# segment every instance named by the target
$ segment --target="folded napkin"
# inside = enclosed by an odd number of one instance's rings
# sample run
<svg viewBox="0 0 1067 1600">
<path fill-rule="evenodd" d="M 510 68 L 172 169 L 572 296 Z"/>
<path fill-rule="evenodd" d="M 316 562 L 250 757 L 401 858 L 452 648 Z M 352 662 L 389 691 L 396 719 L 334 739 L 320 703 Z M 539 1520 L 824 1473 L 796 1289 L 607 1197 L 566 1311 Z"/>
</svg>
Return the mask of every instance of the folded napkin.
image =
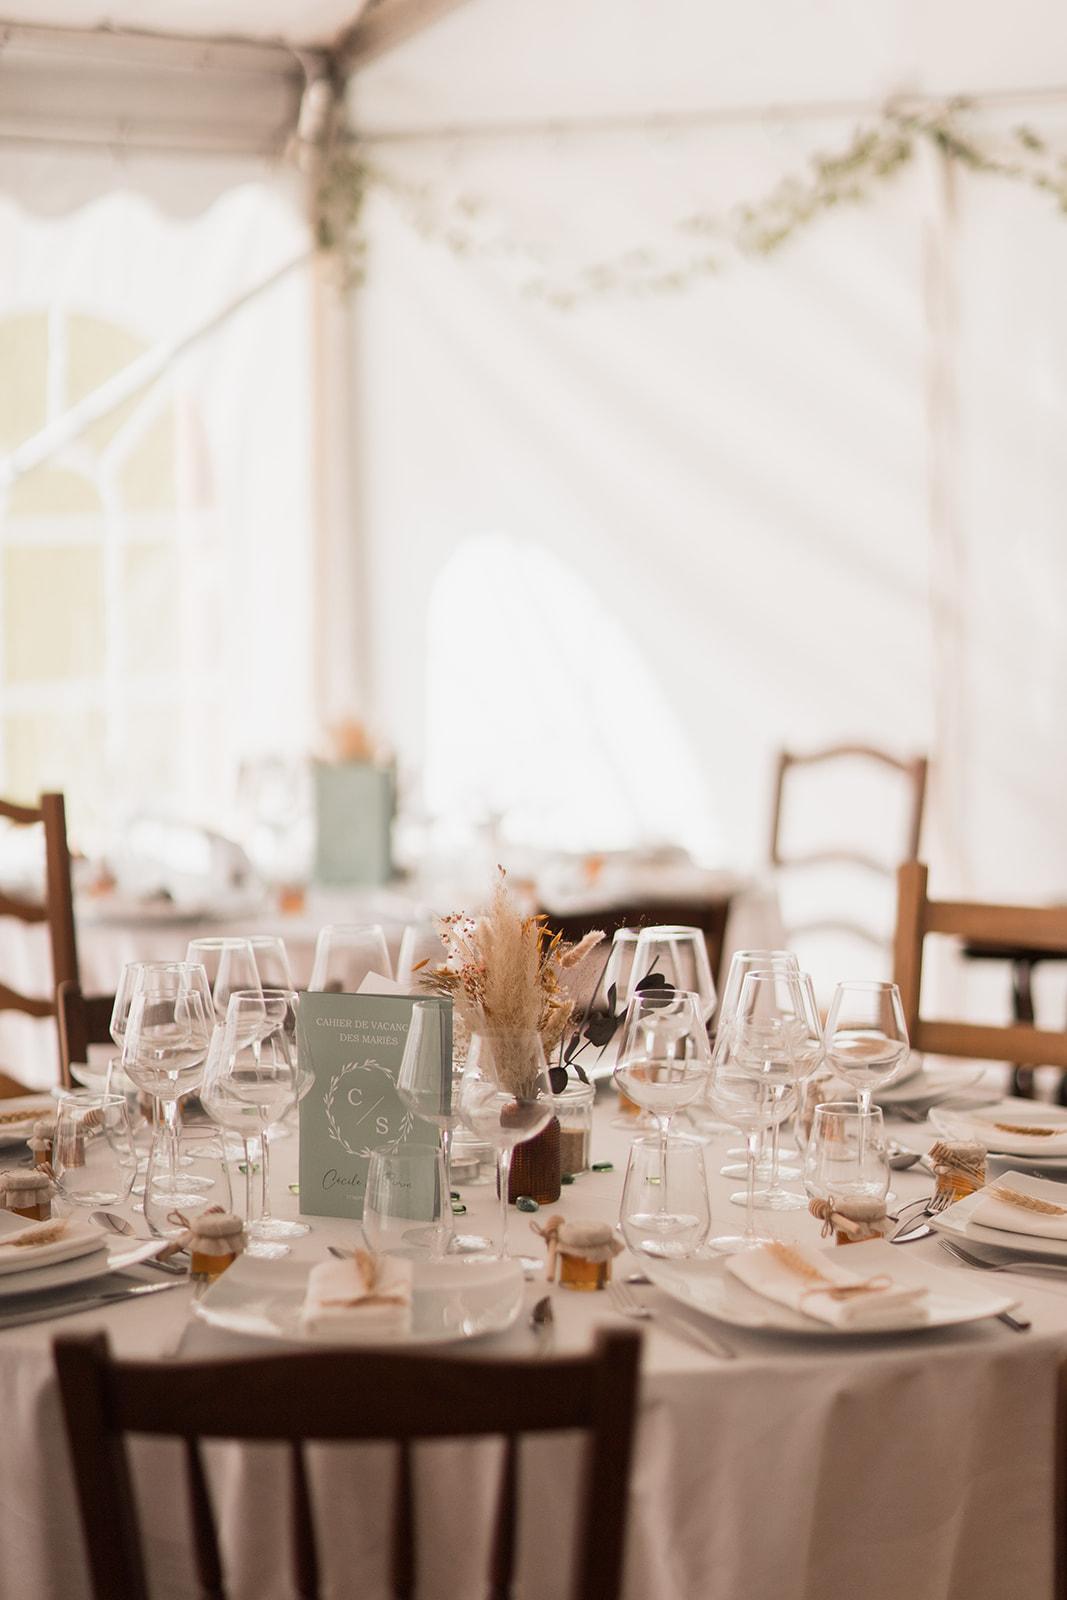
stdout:
<svg viewBox="0 0 1067 1600">
<path fill-rule="evenodd" d="M 302 1331 L 315 1336 L 336 1336 L 342 1338 L 384 1339 L 408 1334 L 411 1328 L 413 1265 L 408 1259 L 356 1251 L 351 1258 L 330 1260 L 317 1265 L 310 1271 L 301 1319 Z"/>
<path fill-rule="evenodd" d="M 0 1235 L 0 1276 L 72 1259 L 98 1251 L 106 1251 L 106 1243 L 99 1230 L 69 1218 L 40 1222 L 30 1222 L 17 1230 Z"/>
<path fill-rule="evenodd" d="M 1067 1204 L 1038 1197 L 1019 1188 L 1012 1180 L 1016 1175 L 1008 1174 L 981 1190 L 969 1220 L 981 1226 L 1026 1235 L 1067 1241 Z M 1064 1198 L 1067 1203 L 1067 1186 L 1056 1186 L 1064 1188 Z"/>
<path fill-rule="evenodd" d="M 885 1272 L 863 1277 L 839 1265 L 831 1253 L 803 1246 L 776 1242 L 730 1256 L 726 1269 L 754 1292 L 809 1317 L 848 1331 L 919 1326 L 927 1321 L 926 1288 L 895 1285 Z"/>
<path fill-rule="evenodd" d="M 1051 1118 L 1035 1114 L 1032 1107 L 1028 1115 L 1025 1103 L 1010 1101 L 969 1114 L 967 1120 L 971 1136 L 985 1144 L 988 1150 L 1021 1155 L 1050 1156 L 1067 1154 L 1067 1116 Z"/>
</svg>

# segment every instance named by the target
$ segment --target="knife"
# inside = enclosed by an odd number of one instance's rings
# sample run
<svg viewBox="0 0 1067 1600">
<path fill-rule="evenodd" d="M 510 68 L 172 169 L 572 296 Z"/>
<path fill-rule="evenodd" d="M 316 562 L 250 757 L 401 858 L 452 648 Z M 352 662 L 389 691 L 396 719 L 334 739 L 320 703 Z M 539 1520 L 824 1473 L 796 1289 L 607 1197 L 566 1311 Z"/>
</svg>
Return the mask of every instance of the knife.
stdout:
<svg viewBox="0 0 1067 1600">
<path fill-rule="evenodd" d="M 162 1283 L 136 1284 L 118 1289 L 70 1298 L 66 1297 L 47 1304 L 37 1303 L 26 1310 L 0 1315 L 0 1331 L 37 1322 L 50 1320 L 130 1299 L 159 1293 L 180 1287 L 189 1280 L 175 1280 Z"/>
</svg>

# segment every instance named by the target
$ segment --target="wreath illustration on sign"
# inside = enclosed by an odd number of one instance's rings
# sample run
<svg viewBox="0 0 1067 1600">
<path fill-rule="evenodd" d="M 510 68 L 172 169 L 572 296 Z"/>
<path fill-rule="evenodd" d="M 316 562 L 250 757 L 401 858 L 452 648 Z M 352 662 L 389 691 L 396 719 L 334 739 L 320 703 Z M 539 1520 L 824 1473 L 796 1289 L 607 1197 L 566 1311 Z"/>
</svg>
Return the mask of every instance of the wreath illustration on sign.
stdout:
<svg viewBox="0 0 1067 1600">
<path fill-rule="evenodd" d="M 334 1112 L 334 1105 L 338 1091 L 346 1077 L 353 1073 L 364 1072 L 383 1073 L 385 1069 L 374 1059 L 360 1062 L 346 1063 L 331 1080 L 323 1100 L 330 1137 L 336 1142 L 352 1157 L 368 1158 L 377 1151 L 396 1152 L 413 1129 L 415 1118 L 412 1111 L 406 1107 L 401 1121 L 397 1138 L 383 1144 L 354 1148 L 343 1135 Z"/>
</svg>

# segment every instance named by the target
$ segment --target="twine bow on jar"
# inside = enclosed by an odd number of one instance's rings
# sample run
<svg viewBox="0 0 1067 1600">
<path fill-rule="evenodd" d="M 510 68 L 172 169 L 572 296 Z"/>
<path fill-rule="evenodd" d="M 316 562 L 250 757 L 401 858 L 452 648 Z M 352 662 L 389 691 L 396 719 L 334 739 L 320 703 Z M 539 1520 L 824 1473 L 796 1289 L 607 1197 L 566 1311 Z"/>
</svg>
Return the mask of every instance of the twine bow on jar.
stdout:
<svg viewBox="0 0 1067 1600">
<path fill-rule="evenodd" d="M 887 1230 L 888 1222 L 884 1201 L 873 1198 L 852 1197 L 837 1201 L 831 1196 L 826 1199 L 816 1198 L 809 1199 L 809 1212 L 822 1224 L 821 1235 L 825 1239 L 836 1233 L 838 1243 L 855 1243 L 883 1237 Z"/>
</svg>

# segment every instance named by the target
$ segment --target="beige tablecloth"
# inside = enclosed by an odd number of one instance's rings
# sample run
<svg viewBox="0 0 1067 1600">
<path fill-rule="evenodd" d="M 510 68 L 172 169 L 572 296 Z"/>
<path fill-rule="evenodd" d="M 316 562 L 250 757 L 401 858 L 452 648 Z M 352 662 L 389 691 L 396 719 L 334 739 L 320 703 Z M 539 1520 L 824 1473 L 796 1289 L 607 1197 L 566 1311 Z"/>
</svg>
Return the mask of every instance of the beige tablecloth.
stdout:
<svg viewBox="0 0 1067 1600">
<path fill-rule="evenodd" d="M 1056 1370 L 1067 1349 L 1067 1284 L 1002 1276 L 991 1281 L 1021 1298 L 1034 1330 L 1022 1336 L 995 1322 L 899 1338 L 803 1339 L 723 1329 L 739 1359 L 723 1363 L 654 1324 L 646 1330 L 640 1427 L 631 1493 L 626 1590 L 628 1600 L 944 1600 L 1048 1600 L 1052 1593 L 1052 1454 Z M 0 1411 L 5 1423 L 0 1455 L 0 1600 L 83 1600 L 87 1592 L 49 1347 L 57 1329 L 105 1327 L 117 1351 L 127 1355 L 202 1354 L 267 1348 L 186 1321 L 191 1296 L 183 1288 L 147 1301 L 0 1334 Z M 482 1537 L 492 1499 L 491 1462 L 484 1446 L 435 1445 L 418 1478 L 429 1560 L 420 1593 L 439 1600 L 480 1600 Z M 384 1593 L 390 1460 L 380 1447 L 360 1453 L 329 1447 L 318 1452 L 320 1525 L 328 1526 L 332 1594 L 374 1600 Z M 273 1600 L 291 1592 L 275 1532 L 285 1527 L 283 1467 L 272 1450 L 218 1450 L 216 1481 L 238 1578 L 234 1593 Z M 524 1595 L 549 1600 L 565 1595 L 566 1550 L 554 1530 L 573 1510 L 573 1447 L 560 1442 L 532 1446 L 524 1468 Z M 176 1454 L 161 1443 L 138 1450 L 137 1477 L 151 1529 L 150 1557 L 167 1598 L 186 1594 L 182 1491 Z M 596 1110 L 595 1158 L 614 1160 L 614 1172 L 584 1175 L 562 1195 L 569 1216 L 616 1217 L 629 1134 L 611 1126 L 614 1096 Z M 613 1313 L 606 1296 L 553 1291 L 560 1348 L 582 1348 Z M 296 1211 L 287 1187 L 295 1174 L 296 1139 L 274 1147 L 276 1210 Z M 312 1218 L 314 1231 L 295 1247 L 311 1263 L 352 1225 Z M 485 1187 L 468 1189 L 465 1224 L 493 1230 L 496 1197 Z M 477 1348 L 531 1355 L 534 1344 L 525 1318 L 509 1333 Z M 721 1231 L 741 1220 L 728 1198 L 733 1183 L 713 1178 L 714 1225 Z M 812 1239 L 816 1225 L 804 1214 L 777 1217 L 783 1234 Z M 911 1172 L 896 1176 L 901 1199 L 922 1193 L 930 1181 Z M 718 1138 L 708 1150 L 716 1174 L 729 1138 Z M 930 1241 L 906 1248 L 936 1260 L 940 1254 Z M 525 1216 L 512 1213 L 516 1238 L 527 1241 Z M 644 1289 L 649 1305 L 666 1305 L 657 1291 Z M 545 1288 L 529 1283 L 530 1306 Z M 623 1254 L 617 1272 L 634 1266 Z"/>
</svg>

